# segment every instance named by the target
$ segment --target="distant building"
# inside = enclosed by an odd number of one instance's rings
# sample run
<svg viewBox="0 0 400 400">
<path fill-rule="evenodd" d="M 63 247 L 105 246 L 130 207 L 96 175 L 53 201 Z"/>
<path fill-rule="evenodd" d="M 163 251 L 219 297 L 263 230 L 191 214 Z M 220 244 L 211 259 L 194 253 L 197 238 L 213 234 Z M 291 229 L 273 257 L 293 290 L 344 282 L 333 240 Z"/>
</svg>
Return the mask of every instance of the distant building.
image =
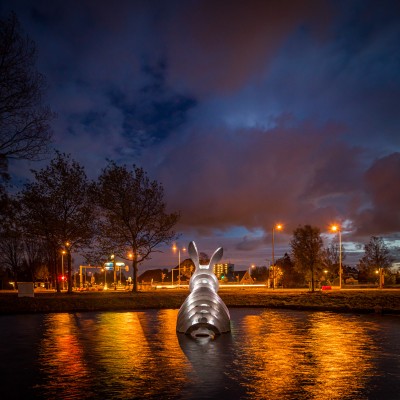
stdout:
<svg viewBox="0 0 400 400">
<path fill-rule="evenodd" d="M 179 277 L 182 284 L 188 284 L 191 277 L 195 269 L 194 265 L 191 259 L 186 259 L 181 262 L 179 269 L 179 265 L 171 269 L 171 271 L 167 271 L 164 279 L 164 283 L 175 284 L 179 283 Z"/>
<path fill-rule="evenodd" d="M 138 278 L 138 282 L 141 283 L 151 283 L 151 282 L 155 283 L 162 282 L 163 280 L 163 271 L 160 269 L 154 269 L 152 270 L 148 270 L 143 272 Z"/>
<path fill-rule="evenodd" d="M 234 271 L 234 264 L 228 263 L 223 263 L 225 264 L 219 263 L 221 264 L 215 264 L 213 267 L 213 271 L 219 280 L 230 277 L 233 275 Z"/>
</svg>

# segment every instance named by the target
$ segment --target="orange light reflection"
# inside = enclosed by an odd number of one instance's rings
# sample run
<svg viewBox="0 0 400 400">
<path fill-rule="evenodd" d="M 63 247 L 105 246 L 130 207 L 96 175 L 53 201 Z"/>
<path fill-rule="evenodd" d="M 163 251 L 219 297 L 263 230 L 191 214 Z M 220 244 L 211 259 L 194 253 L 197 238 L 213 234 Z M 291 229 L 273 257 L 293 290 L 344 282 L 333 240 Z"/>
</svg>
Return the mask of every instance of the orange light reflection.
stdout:
<svg viewBox="0 0 400 400">
<path fill-rule="evenodd" d="M 239 357 L 245 378 L 247 393 L 253 399 L 274 398 L 278 399 L 303 398 L 319 398 L 322 393 L 324 397 L 331 399 L 349 398 L 365 386 L 367 377 L 374 373 L 370 351 L 374 346 L 366 324 L 357 324 L 357 318 L 346 315 L 318 313 L 308 320 L 308 314 L 298 314 L 298 319 L 288 316 L 282 317 L 282 313 L 267 311 L 260 315 L 249 315 L 244 318 L 244 328 L 247 332 Z"/>
</svg>

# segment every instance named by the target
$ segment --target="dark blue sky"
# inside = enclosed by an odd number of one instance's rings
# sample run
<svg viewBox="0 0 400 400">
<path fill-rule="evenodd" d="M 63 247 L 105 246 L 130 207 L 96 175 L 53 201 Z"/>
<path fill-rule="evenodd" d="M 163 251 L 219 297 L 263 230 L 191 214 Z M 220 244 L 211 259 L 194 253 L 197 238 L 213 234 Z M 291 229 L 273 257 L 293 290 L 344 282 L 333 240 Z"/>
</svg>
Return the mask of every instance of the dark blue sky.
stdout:
<svg viewBox="0 0 400 400">
<path fill-rule="evenodd" d="M 87 1 L 40 1 L 5 0 L 0 7 L 2 17 L 13 9 L 27 34 L 36 42 L 39 52 L 38 67 L 49 83 L 48 102 L 59 117 L 54 122 L 55 148 L 69 153 L 86 167 L 89 176 L 96 177 L 108 157 L 118 162 L 143 166 L 152 178 L 164 184 L 169 208 L 181 211 L 182 219 L 178 228 L 183 234 L 180 245 L 196 240 L 200 251 L 211 252 L 221 244 L 225 250 L 225 259 L 240 265 L 266 265 L 271 258 L 271 228 L 277 221 L 285 224 L 285 231 L 277 236 L 277 257 L 286 249 L 294 228 L 307 222 L 327 233 L 330 222 L 342 222 L 344 247 L 350 253 L 373 235 L 383 236 L 392 247 L 400 244 L 400 3 L 396 1 L 310 1 Z M 172 265 L 176 260 L 168 250 L 145 265 Z M 26 165 L 13 163 L 11 173 L 22 179 L 25 175 Z M 348 256 L 347 262 L 354 263 L 359 259 L 357 254 Z"/>
</svg>

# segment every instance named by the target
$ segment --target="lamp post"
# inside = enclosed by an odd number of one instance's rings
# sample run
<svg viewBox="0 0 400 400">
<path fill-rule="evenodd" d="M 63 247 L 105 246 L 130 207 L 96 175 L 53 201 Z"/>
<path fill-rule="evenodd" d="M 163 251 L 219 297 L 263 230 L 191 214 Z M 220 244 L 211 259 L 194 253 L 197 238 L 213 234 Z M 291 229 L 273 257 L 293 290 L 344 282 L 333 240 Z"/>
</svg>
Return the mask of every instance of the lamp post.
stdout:
<svg viewBox="0 0 400 400">
<path fill-rule="evenodd" d="M 174 252 L 178 251 L 178 285 L 180 288 L 181 282 L 180 276 L 181 278 L 180 269 L 180 263 L 181 265 L 180 256 L 180 251 L 186 251 L 186 249 L 184 246 L 182 249 L 180 248 L 175 244 L 174 244 L 172 249 Z M 173 281 L 173 271 L 172 273 L 172 283 Z"/>
<path fill-rule="evenodd" d="M 107 289 L 106 274 L 107 271 L 105 266 L 102 270 L 103 271 L 104 269 L 104 289 Z"/>
<path fill-rule="evenodd" d="M 113 254 L 111 254 L 110 258 L 111 258 L 113 265 L 114 281 L 114 287 L 116 290 L 116 270 L 115 255 Z"/>
<path fill-rule="evenodd" d="M 65 244 L 66 251 L 67 257 L 68 278 L 68 284 L 67 289 L 68 287 L 68 293 L 72 293 L 72 269 L 71 250 L 71 243 L 67 241 Z M 65 277 L 63 283 L 63 287 L 64 289 L 64 285 Z"/>
<path fill-rule="evenodd" d="M 64 290 L 64 263 L 63 258 L 64 260 L 64 256 L 66 253 L 66 251 L 64 250 L 61 251 L 62 257 L 62 289 Z"/>
<path fill-rule="evenodd" d="M 249 274 L 250 280 L 251 278 L 251 269 L 254 269 L 255 267 L 255 265 L 253 264 L 249 266 L 249 272 L 248 270 Z"/>
<path fill-rule="evenodd" d="M 383 285 L 383 276 L 382 272 L 383 272 L 381 267 L 380 266 L 376 272 L 378 274 L 379 280 L 379 289 L 382 289 Z"/>
<path fill-rule="evenodd" d="M 273 277 L 273 289 L 275 289 L 275 261 L 274 246 L 274 242 L 275 230 L 279 231 L 283 229 L 283 226 L 280 224 L 275 224 L 272 228 L 272 259 Z"/>
<path fill-rule="evenodd" d="M 341 227 L 338 225 L 332 225 L 331 227 L 331 231 L 334 232 L 338 232 L 339 236 L 339 287 L 341 290 L 342 286 L 342 254 L 341 235 Z"/>
<path fill-rule="evenodd" d="M 134 269 L 134 254 L 133 252 L 129 252 L 128 255 L 129 260 L 131 260 L 132 264 L 132 272 Z M 128 276 L 128 286 L 130 282 L 129 278 L 131 277 Z M 130 274 L 126 274 L 128 275 L 129 275 Z M 135 254 L 137 254 L 136 252 Z M 137 260 L 137 257 L 136 258 Z"/>
</svg>

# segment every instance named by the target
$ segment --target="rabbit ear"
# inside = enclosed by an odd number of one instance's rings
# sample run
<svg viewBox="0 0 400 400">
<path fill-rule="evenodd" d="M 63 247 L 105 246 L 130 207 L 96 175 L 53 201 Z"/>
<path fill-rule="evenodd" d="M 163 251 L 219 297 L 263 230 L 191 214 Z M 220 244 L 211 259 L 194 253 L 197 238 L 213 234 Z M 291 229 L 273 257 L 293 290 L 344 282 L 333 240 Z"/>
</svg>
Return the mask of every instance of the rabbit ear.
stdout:
<svg viewBox="0 0 400 400">
<path fill-rule="evenodd" d="M 188 252 L 196 268 L 197 270 L 199 266 L 199 257 L 197 248 L 194 241 L 191 241 L 189 244 L 188 248 Z"/>
<path fill-rule="evenodd" d="M 223 248 L 221 247 L 214 252 L 210 260 L 209 264 L 209 268 L 212 270 L 214 265 L 218 263 L 221 259 L 223 255 Z"/>
</svg>

